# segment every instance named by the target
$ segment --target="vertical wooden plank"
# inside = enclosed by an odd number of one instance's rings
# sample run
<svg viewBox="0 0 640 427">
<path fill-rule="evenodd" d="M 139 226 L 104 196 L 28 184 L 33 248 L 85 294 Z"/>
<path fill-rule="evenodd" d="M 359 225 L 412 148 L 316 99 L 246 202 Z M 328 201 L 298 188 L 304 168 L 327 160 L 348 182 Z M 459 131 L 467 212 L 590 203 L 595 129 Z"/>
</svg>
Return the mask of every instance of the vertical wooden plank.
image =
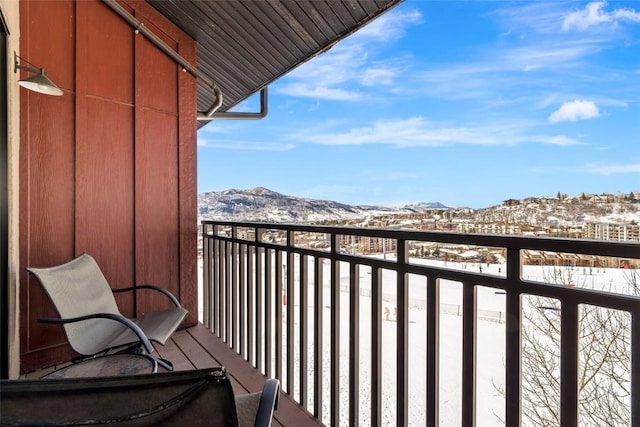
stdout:
<svg viewBox="0 0 640 427">
<path fill-rule="evenodd" d="M 181 71 L 180 66 L 141 35 L 136 37 L 136 84 L 135 88 L 136 106 L 156 112 L 161 112 L 173 117 L 173 123 L 165 130 L 171 133 L 170 143 L 172 148 L 170 169 L 165 169 L 166 175 L 158 175 L 157 179 L 172 190 L 163 196 L 172 199 L 165 205 L 160 201 L 155 208 L 157 212 L 166 212 L 163 234 L 167 235 L 165 244 L 173 250 L 171 254 L 165 249 L 155 257 L 148 254 L 158 248 L 152 245 L 142 242 L 143 248 L 136 247 L 136 264 L 147 264 L 150 258 L 156 260 L 153 271 L 164 272 L 171 278 L 170 290 L 178 296 L 182 304 L 190 313 L 185 321 L 186 325 L 195 324 L 197 320 L 197 260 L 193 255 L 197 251 L 196 148 L 196 82 L 194 77 Z M 129 5 L 137 19 L 190 62 L 196 63 L 196 42 L 180 30 L 145 1 L 123 0 L 124 5 Z M 142 184 L 136 181 L 136 227 L 143 224 L 145 214 L 138 215 L 139 204 L 145 202 L 137 197 L 146 190 Z M 136 229 L 136 245 L 139 237 L 148 237 L 156 231 Z M 144 280 L 150 270 L 143 266 L 144 272 L 138 268 L 137 275 L 139 280 Z M 135 123 L 143 129 L 150 124 L 139 124 L 138 121 L 149 119 L 138 114 Z M 157 259 L 169 256 L 170 260 L 163 265 Z M 163 129 L 159 123 L 154 123 L 155 128 Z M 151 306 L 158 301 L 150 301 Z"/>
<path fill-rule="evenodd" d="M 178 223 L 177 134 L 177 120 L 175 113 L 147 108 L 149 92 L 159 91 L 168 96 L 170 92 L 175 91 L 175 87 L 161 85 L 149 80 L 149 76 L 141 71 L 148 68 L 165 67 L 167 59 L 162 52 L 141 36 L 135 38 L 135 110 L 136 134 L 135 157 L 135 202 L 136 284 L 152 283 L 166 288 L 179 296 L 178 240 L 177 235 Z M 136 301 L 137 316 L 169 305 L 156 295 L 147 294 Z"/>
<path fill-rule="evenodd" d="M 135 176 L 136 284 L 152 283 L 167 289 L 179 296 L 178 210 L 177 149 L 175 143 L 177 139 L 176 116 L 136 106 L 136 134 L 142 133 L 142 137 L 136 138 L 135 157 Z M 138 316 L 151 311 L 170 306 L 169 302 L 160 295 L 147 293 L 136 300 Z"/>
<path fill-rule="evenodd" d="M 77 2 L 77 14 L 76 107 L 76 230 L 75 253 L 79 254 L 87 252 L 95 258 L 110 285 L 115 288 L 132 286 L 134 282 L 133 253 L 134 242 L 133 183 L 133 149 L 134 145 L 132 96 L 133 76 L 130 72 L 120 75 L 122 71 L 133 70 L 133 34 L 121 19 L 100 2 Z M 116 296 L 120 310 L 126 316 L 134 316 L 134 296 L 130 293 L 123 293 Z M 103 37 L 104 31 L 114 31 L 114 37 Z M 100 53 L 105 51 L 113 52 L 106 56 Z M 92 72 L 99 67 L 99 73 Z"/>
<path fill-rule="evenodd" d="M 134 179 L 133 160 L 133 108 L 128 105 L 110 102 L 100 98 L 88 97 L 81 103 L 85 106 L 87 117 L 108 117 L 108 120 L 88 120 L 86 126 L 86 138 L 76 143 L 76 250 L 78 254 L 86 252 L 92 255 L 96 260 L 111 287 L 117 288 L 133 286 L 135 281 L 133 260 L 134 248 L 134 200 L 133 185 Z M 133 293 L 117 294 L 118 305 L 123 314 L 130 317 L 134 316 Z"/>
<path fill-rule="evenodd" d="M 136 36 L 132 27 L 124 20 L 101 1 L 93 0 L 76 2 L 78 10 L 86 10 L 85 16 L 78 16 L 78 33 L 76 63 L 76 80 L 77 94 L 81 96 L 90 96 L 104 99 L 105 101 L 130 105 L 134 104 L 134 54 L 133 49 Z M 92 122 L 99 117 L 109 121 L 113 120 L 108 116 L 87 116 Z"/>
<path fill-rule="evenodd" d="M 73 94 L 74 86 L 75 14 L 74 1 L 60 1 L 50 10 L 44 2 L 20 2 L 20 55 L 30 62 L 46 67 L 48 74 L 65 92 L 66 96 L 52 97 L 20 88 L 20 130 L 21 134 L 20 155 L 20 216 L 19 220 L 20 268 L 20 337 L 22 360 L 21 370 L 33 369 L 61 361 L 70 354 L 61 327 L 36 323 L 39 317 L 55 315 L 55 311 L 37 280 L 27 275 L 24 268 L 30 266 L 50 266 L 67 261 L 74 256 L 74 98 Z M 21 72 L 21 77 L 30 77 L 31 73 Z"/>
<path fill-rule="evenodd" d="M 197 253 L 197 235 L 196 228 L 192 225 L 197 223 L 197 123 L 196 116 L 197 104 L 196 79 L 189 74 L 179 71 L 178 88 L 178 179 L 179 250 L 180 299 L 183 306 L 192 313 L 196 312 L 198 306 L 197 269 L 197 258 L 192 255 Z M 184 34 L 178 46 L 179 53 L 192 63 L 196 63 L 196 43 Z M 185 324 L 195 324 L 198 319 L 194 316 L 189 316 Z"/>
<path fill-rule="evenodd" d="M 145 49 L 136 53 L 141 56 L 143 63 L 148 66 L 136 70 L 136 76 L 148 85 L 144 93 L 144 106 L 150 109 L 178 114 L 179 90 L 179 73 L 183 74 L 180 67 L 176 62 L 143 36 L 139 34 L 138 38 L 145 40 Z M 136 7 L 136 17 L 151 31 L 173 49 L 190 55 L 191 59 L 195 64 L 195 46 L 190 48 L 186 46 L 186 42 L 177 32 L 163 24 L 164 18 L 158 15 L 155 10 L 144 2 L 137 2 Z M 188 121 L 194 124 L 195 110 L 188 111 L 194 117 Z M 185 43 L 184 49 L 180 50 L 182 39 Z M 188 83 L 183 81 L 184 89 L 188 89 Z M 193 83 L 193 76 L 188 79 Z"/>
</svg>

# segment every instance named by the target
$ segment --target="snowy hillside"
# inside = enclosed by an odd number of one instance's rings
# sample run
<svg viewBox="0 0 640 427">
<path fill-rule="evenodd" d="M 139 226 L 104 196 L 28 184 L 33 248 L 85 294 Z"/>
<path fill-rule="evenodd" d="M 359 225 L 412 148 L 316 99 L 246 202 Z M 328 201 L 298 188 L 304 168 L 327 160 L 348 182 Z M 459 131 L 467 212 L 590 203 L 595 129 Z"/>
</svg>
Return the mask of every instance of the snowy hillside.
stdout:
<svg viewBox="0 0 640 427">
<path fill-rule="evenodd" d="M 230 190 L 203 193 L 198 196 L 199 217 L 205 219 L 285 223 L 320 223 L 328 221 L 343 221 L 364 220 L 379 217 L 411 217 L 416 215 L 431 216 L 440 219 L 445 211 L 448 219 L 462 220 L 478 223 L 492 223 L 525 224 L 542 227 L 547 226 L 567 226 L 584 224 L 588 222 L 603 222 L 624 224 L 633 223 L 640 223 L 640 192 L 623 195 L 589 195 L 584 193 L 576 198 L 558 194 L 558 197 L 532 197 L 521 200 L 510 199 L 499 205 L 483 209 L 450 208 L 438 203 L 419 203 L 397 208 L 370 206 L 354 206 L 332 201 L 301 198 L 285 195 L 259 187 L 248 190 Z"/>
<path fill-rule="evenodd" d="M 640 200 L 636 199 L 611 196 L 606 198 L 586 197 L 582 196 L 573 198 L 567 197 L 563 199 L 553 198 L 528 198 L 521 201 L 517 200 L 509 200 L 500 205 L 484 209 L 477 210 L 468 218 L 475 222 L 521 224 L 528 224 L 536 226 L 546 226 L 553 225 L 566 226 L 583 224 L 589 222 L 600 222 L 626 224 L 634 222 L 640 224 Z"/>
<path fill-rule="evenodd" d="M 373 215 L 379 215 L 395 213 L 412 213 L 412 209 L 396 209 L 368 206 L 353 206 L 332 201 L 299 198 L 285 195 L 264 188 L 260 187 L 248 190 L 231 190 L 203 193 L 198 196 L 199 217 L 210 219 L 243 220 L 251 221 L 309 223 L 336 220 L 358 219 Z"/>
</svg>

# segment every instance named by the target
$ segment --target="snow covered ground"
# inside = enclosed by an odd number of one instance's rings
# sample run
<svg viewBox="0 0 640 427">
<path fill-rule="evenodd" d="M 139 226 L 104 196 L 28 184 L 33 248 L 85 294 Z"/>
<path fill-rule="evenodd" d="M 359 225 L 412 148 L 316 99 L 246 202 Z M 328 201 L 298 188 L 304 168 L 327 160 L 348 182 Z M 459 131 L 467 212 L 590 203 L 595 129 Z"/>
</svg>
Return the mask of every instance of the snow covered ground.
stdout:
<svg viewBox="0 0 640 427">
<path fill-rule="evenodd" d="M 504 369 L 505 325 L 504 321 L 505 295 L 490 288 L 479 287 L 478 292 L 478 308 L 481 314 L 477 332 L 477 425 L 490 427 L 503 425 L 505 399 L 498 390 L 504 387 L 505 376 Z M 462 318 L 458 315 L 462 302 L 462 284 L 442 279 L 440 286 L 441 315 L 440 320 L 439 419 L 442 426 L 461 425 L 462 343 Z M 409 424 L 413 426 L 425 426 L 426 342 L 426 279 L 418 276 L 409 276 L 409 343 Z M 395 396 L 396 356 L 396 324 L 393 314 L 395 303 L 395 272 L 383 270 L 383 307 L 389 308 L 389 320 L 383 318 L 382 327 L 383 353 L 382 357 L 383 425 L 395 426 L 396 402 Z M 370 271 L 365 267 L 360 267 L 361 292 L 360 304 L 360 425 L 367 425 L 370 417 L 370 346 L 371 330 Z M 561 267 L 563 277 L 569 276 L 579 286 L 597 289 L 621 289 L 627 285 L 628 271 L 617 269 L 597 269 Z M 340 365 L 340 401 L 341 425 L 347 425 L 348 414 L 349 330 L 349 292 L 341 292 L 340 337 L 341 354 Z M 329 390 L 330 354 L 330 314 L 329 263 L 325 261 L 324 311 L 323 388 L 323 423 L 329 424 L 330 405 Z M 523 279 L 542 281 L 549 278 L 551 267 L 524 266 Z M 432 263 L 442 267 L 479 271 L 480 264 L 457 264 L 434 261 L 412 260 L 412 262 Z M 482 264 L 483 274 L 502 276 L 506 274 L 506 266 L 498 264 Z M 309 367 L 313 368 L 313 316 L 309 320 Z M 298 396 L 299 360 L 296 360 L 294 395 Z M 341 289 L 348 283 L 348 270 L 345 266 L 341 271 Z M 299 347 L 299 322 L 296 316 L 296 354 Z M 313 292 L 310 286 L 309 313 L 313 312 Z M 312 392 L 310 388 L 309 406 L 313 412 Z M 309 387 L 314 385 L 311 371 L 308 377 Z M 282 384 L 285 390 L 289 387 L 285 377 Z M 299 301 L 296 297 L 294 303 L 299 309 Z"/>
</svg>

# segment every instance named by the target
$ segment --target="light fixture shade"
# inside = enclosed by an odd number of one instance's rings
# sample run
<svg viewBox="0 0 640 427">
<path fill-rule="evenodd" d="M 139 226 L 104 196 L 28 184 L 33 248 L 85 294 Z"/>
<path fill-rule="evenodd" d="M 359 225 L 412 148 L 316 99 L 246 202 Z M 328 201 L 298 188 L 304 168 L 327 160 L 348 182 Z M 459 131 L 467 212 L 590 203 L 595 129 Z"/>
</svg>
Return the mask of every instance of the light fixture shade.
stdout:
<svg viewBox="0 0 640 427">
<path fill-rule="evenodd" d="M 40 70 L 40 72 L 34 76 L 30 78 L 18 81 L 18 84 L 26 89 L 41 93 L 55 96 L 59 96 L 63 95 L 63 91 L 56 85 L 44 74 L 44 70 Z"/>
</svg>

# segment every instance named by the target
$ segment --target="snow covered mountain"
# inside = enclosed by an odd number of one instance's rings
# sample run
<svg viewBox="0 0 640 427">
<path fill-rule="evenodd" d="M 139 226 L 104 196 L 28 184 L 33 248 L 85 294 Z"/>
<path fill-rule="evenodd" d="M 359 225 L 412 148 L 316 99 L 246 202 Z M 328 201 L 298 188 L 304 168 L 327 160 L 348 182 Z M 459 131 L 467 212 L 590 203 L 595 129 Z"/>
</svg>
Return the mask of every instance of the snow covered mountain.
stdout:
<svg viewBox="0 0 640 427">
<path fill-rule="evenodd" d="M 435 208 L 446 208 L 441 203 L 423 203 L 402 208 L 392 208 L 372 206 L 354 206 L 332 201 L 301 198 L 284 195 L 261 187 L 247 190 L 229 190 L 203 193 L 198 196 L 198 207 L 200 217 L 210 219 L 223 219 L 239 221 L 245 220 L 249 221 L 310 223 L 335 220 L 344 220 L 364 218 L 372 216 L 390 214 L 409 214 Z"/>
<path fill-rule="evenodd" d="M 445 211 L 448 219 L 485 223 L 525 224 L 542 227 L 553 225 L 563 226 L 580 225 L 588 222 L 631 223 L 640 223 L 640 192 L 614 195 L 608 194 L 595 195 L 584 193 L 576 197 L 560 194 L 556 197 L 531 197 L 521 200 L 509 199 L 498 205 L 483 209 L 457 208 L 447 207 L 440 203 L 419 203 L 397 208 L 373 206 L 354 206 L 332 201 L 301 198 L 281 194 L 261 187 L 247 190 L 230 190 L 203 193 L 198 196 L 199 217 L 205 219 L 286 223 L 320 223 L 330 221 L 342 221 L 363 220 L 363 224 L 369 219 L 377 217 L 400 217 L 411 218 L 418 214 L 425 214 L 440 218 Z"/>
</svg>

